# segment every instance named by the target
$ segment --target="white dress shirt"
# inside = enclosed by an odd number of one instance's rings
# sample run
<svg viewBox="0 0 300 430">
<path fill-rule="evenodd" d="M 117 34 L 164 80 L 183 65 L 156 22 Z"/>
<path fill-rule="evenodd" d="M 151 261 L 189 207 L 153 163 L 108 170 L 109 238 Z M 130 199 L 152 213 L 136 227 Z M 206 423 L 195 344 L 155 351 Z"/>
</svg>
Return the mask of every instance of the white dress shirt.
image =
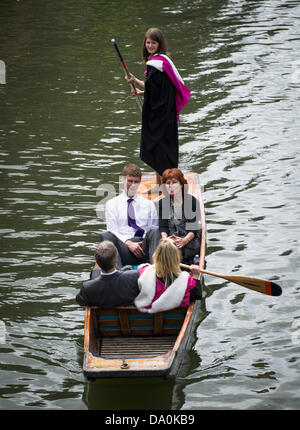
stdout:
<svg viewBox="0 0 300 430">
<path fill-rule="evenodd" d="M 134 236 L 136 230 L 128 225 L 127 211 L 128 205 L 127 200 L 130 198 L 124 192 L 110 200 L 106 204 L 105 213 L 107 230 L 115 234 L 118 238 L 124 242 Z M 154 227 L 158 227 L 158 218 L 155 206 L 152 201 L 137 194 L 133 197 L 133 202 L 131 203 L 134 209 L 136 224 L 145 231 L 144 235 L 149 230 Z"/>
</svg>

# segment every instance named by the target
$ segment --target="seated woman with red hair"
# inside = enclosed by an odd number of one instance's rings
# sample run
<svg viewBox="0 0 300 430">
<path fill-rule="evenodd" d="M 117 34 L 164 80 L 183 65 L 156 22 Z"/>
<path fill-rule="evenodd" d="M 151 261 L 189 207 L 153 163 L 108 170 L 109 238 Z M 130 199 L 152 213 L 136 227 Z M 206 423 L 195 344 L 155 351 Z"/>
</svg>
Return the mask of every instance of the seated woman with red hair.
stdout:
<svg viewBox="0 0 300 430">
<path fill-rule="evenodd" d="M 164 196 L 159 202 L 158 206 L 159 216 L 159 229 L 162 238 L 170 237 L 174 242 L 179 250 L 181 255 L 181 261 L 187 264 L 192 264 L 195 254 L 199 254 L 200 244 L 199 224 L 200 210 L 200 206 L 199 202 L 195 197 L 188 193 L 188 185 L 181 170 L 175 168 L 164 170 L 162 177 L 162 185 Z"/>
<path fill-rule="evenodd" d="M 163 192 L 163 198 L 158 201 L 159 226 L 159 230 L 151 230 L 148 235 L 150 246 L 148 245 L 149 249 L 155 249 L 160 239 L 165 238 L 171 238 L 180 252 L 181 262 L 187 264 L 192 264 L 195 254 L 199 254 L 200 244 L 200 236 L 199 232 L 200 226 L 199 222 L 200 212 L 200 206 L 199 202 L 195 197 L 188 193 L 188 185 L 181 170 L 175 168 L 164 170 L 161 178 L 162 182 L 161 188 Z M 152 255 L 149 255 L 150 262 L 152 262 Z"/>
</svg>

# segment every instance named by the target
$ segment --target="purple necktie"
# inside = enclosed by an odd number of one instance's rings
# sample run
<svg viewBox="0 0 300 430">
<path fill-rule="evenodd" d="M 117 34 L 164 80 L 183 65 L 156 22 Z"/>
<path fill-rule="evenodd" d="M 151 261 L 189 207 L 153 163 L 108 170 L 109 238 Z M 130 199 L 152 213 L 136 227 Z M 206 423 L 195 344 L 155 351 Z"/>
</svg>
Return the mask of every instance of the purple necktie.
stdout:
<svg viewBox="0 0 300 430">
<path fill-rule="evenodd" d="M 144 230 L 137 225 L 135 220 L 135 216 L 134 209 L 132 203 L 134 199 L 133 198 L 129 198 L 127 201 L 128 205 L 127 211 L 128 219 L 128 225 L 133 228 L 137 230 L 134 236 L 137 237 L 143 237 L 144 231 Z"/>
</svg>

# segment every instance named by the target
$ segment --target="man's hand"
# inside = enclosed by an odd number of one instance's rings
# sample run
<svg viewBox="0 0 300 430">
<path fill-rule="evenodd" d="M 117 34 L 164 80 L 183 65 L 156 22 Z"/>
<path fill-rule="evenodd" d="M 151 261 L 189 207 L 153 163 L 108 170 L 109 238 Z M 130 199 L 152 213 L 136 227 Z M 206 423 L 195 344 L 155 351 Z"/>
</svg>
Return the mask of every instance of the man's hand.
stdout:
<svg viewBox="0 0 300 430">
<path fill-rule="evenodd" d="M 132 253 L 138 258 L 140 258 L 144 256 L 144 252 L 141 246 L 142 245 L 142 241 L 138 242 L 133 242 L 129 240 L 128 239 L 125 243 L 125 244 Z"/>
</svg>

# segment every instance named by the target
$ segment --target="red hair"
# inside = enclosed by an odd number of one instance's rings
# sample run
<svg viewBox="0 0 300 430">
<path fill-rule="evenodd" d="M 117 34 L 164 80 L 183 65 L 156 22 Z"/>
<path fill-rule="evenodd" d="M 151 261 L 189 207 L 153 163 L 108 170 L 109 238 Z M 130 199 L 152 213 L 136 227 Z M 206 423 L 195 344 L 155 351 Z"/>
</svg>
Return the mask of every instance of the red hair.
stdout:
<svg viewBox="0 0 300 430">
<path fill-rule="evenodd" d="M 176 168 L 171 168 L 173 169 L 167 169 L 163 172 L 162 177 L 162 183 L 166 183 L 167 180 L 171 180 L 174 179 L 181 183 L 181 186 L 184 187 L 184 185 L 187 185 L 187 180 L 185 179 L 183 174 L 182 171 Z"/>
</svg>

